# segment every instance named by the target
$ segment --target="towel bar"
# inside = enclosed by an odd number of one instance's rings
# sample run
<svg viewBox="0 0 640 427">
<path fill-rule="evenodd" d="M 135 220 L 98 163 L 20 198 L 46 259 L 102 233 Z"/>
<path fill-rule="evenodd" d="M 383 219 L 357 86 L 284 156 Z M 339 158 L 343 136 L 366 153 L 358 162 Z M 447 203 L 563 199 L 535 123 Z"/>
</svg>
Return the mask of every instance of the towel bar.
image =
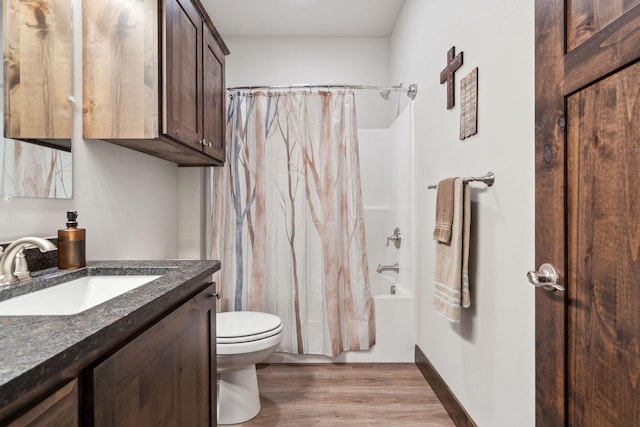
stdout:
<svg viewBox="0 0 640 427">
<path fill-rule="evenodd" d="M 481 182 L 485 184 L 490 187 L 494 184 L 495 180 L 495 176 L 493 172 L 488 172 L 488 173 L 482 176 L 476 177 L 467 177 L 463 178 L 464 183 L 465 182 Z M 430 185 L 426 188 L 431 189 L 436 189 L 438 185 Z"/>
</svg>

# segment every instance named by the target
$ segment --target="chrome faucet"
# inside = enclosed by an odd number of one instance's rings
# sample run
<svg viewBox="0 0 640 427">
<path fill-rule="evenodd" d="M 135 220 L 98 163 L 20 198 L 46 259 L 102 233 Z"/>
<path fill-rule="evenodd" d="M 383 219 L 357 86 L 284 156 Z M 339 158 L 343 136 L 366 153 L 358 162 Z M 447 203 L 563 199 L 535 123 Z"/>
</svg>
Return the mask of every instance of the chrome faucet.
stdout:
<svg viewBox="0 0 640 427">
<path fill-rule="evenodd" d="M 9 245 L 4 251 L 0 260 L 0 285 L 6 285 L 15 283 L 19 281 L 18 277 L 14 274 L 13 269 L 14 262 L 19 252 L 26 246 L 30 244 L 38 247 L 41 252 L 48 252 L 56 249 L 56 245 L 45 239 L 37 237 L 25 237 L 16 240 Z"/>
<path fill-rule="evenodd" d="M 381 265 L 379 264 L 376 271 L 378 273 L 380 273 L 384 271 L 393 271 L 397 273 L 399 273 L 399 265 L 400 264 L 396 263 L 393 265 Z"/>
</svg>

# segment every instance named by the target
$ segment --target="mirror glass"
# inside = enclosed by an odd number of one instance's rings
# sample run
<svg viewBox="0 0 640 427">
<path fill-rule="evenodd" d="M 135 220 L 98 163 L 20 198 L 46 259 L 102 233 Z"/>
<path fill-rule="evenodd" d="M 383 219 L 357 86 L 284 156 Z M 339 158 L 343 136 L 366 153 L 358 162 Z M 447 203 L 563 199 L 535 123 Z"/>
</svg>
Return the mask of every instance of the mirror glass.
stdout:
<svg viewBox="0 0 640 427">
<path fill-rule="evenodd" d="M 40 0 L 36 1 L 4 0 L 0 17 L 3 52 L 3 64 L 0 77 L 0 84 L 4 99 L 0 112 L 4 118 L 0 123 L 0 129 L 5 138 L 0 138 L 0 192 L 4 198 L 23 197 L 72 198 L 72 166 L 71 143 L 72 115 L 72 73 L 71 0 Z"/>
</svg>

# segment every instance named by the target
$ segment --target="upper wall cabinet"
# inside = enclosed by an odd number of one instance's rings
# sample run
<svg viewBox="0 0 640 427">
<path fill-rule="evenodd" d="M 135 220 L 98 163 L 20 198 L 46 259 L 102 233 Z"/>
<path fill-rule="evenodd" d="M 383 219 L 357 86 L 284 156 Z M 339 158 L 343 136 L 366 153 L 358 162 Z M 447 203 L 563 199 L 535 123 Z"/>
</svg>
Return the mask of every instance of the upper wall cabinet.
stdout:
<svg viewBox="0 0 640 427">
<path fill-rule="evenodd" d="M 216 158 L 224 160 L 225 152 L 226 104 L 226 94 L 224 59 L 224 54 L 215 33 L 209 30 L 205 24 L 203 35 L 203 106 L 202 110 L 203 116 L 203 143 L 205 151 Z"/>
<path fill-rule="evenodd" d="M 198 0 L 95 0 L 83 3 L 83 131 L 85 138 L 106 140 L 186 166 L 214 166 L 224 163 L 224 126 L 225 120 L 224 85 L 224 56 L 230 53 Z"/>
<path fill-rule="evenodd" d="M 71 29 L 71 8 L 69 0 L 45 0 L 37 1 L 3 0 L 3 25 L 4 99 L 4 136 L 8 138 L 31 140 L 68 140 L 59 142 L 49 141 L 52 145 L 59 145 L 69 149 L 72 130 L 72 52 Z"/>
</svg>

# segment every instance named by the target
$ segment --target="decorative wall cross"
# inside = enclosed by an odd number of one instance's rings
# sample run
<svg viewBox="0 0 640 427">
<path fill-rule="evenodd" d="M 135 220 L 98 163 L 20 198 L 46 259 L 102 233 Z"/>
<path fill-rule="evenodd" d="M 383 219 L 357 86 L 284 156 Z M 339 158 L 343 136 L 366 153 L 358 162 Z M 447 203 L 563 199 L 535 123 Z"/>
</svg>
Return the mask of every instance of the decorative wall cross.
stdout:
<svg viewBox="0 0 640 427">
<path fill-rule="evenodd" d="M 455 47 L 452 47 L 447 54 L 447 66 L 440 72 L 440 83 L 442 84 L 447 83 L 447 109 L 452 109 L 455 104 L 455 84 L 454 77 L 455 73 L 463 64 L 463 52 L 461 52 L 457 55 L 455 55 Z"/>
</svg>

